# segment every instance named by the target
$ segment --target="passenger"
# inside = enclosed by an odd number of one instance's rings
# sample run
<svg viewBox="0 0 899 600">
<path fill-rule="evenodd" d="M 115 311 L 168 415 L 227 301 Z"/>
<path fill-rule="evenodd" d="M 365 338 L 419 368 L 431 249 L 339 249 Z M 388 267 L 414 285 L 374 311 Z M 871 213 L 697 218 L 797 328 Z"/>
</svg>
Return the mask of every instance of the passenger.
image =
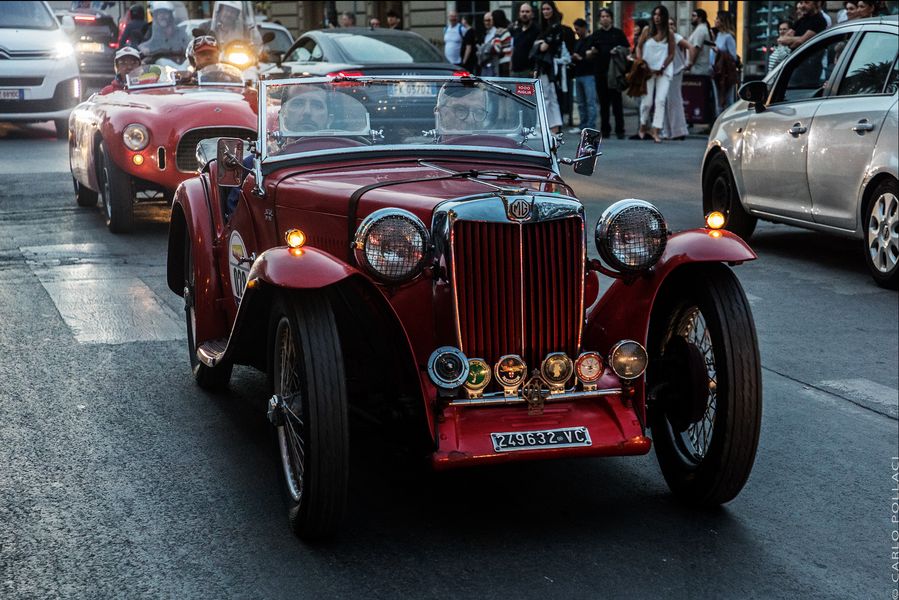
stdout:
<svg viewBox="0 0 899 600">
<path fill-rule="evenodd" d="M 127 74 L 140 66 L 141 62 L 141 57 L 139 51 L 130 46 L 125 46 L 116 51 L 114 62 L 116 74 L 113 80 L 98 93 L 102 96 L 125 88 Z"/>
</svg>

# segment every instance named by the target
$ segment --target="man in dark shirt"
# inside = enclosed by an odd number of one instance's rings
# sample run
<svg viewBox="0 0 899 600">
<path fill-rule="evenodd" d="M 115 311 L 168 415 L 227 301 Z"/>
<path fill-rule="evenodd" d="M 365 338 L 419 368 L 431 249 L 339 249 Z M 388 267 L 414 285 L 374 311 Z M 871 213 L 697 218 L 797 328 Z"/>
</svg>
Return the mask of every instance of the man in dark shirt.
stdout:
<svg viewBox="0 0 899 600">
<path fill-rule="evenodd" d="M 593 44 L 587 55 L 595 58 L 596 72 L 596 85 L 600 108 L 601 130 L 604 137 L 610 136 L 611 130 L 611 124 L 609 112 L 610 105 L 615 119 L 615 133 L 619 140 L 625 137 L 621 92 L 608 86 L 608 75 L 611 58 L 611 51 L 618 46 L 623 46 L 629 48 L 629 43 L 623 31 L 613 26 L 613 15 L 610 9 L 602 8 L 599 12 L 599 27 L 592 36 Z"/>
<path fill-rule="evenodd" d="M 786 46 L 792 49 L 796 49 L 816 34 L 824 31 L 827 27 L 827 22 L 821 14 L 818 7 L 818 3 L 810 0 L 803 0 L 798 3 L 800 8 L 804 12 L 803 16 L 796 21 L 793 28 L 793 35 L 785 35 L 778 38 L 778 44 Z"/>
<path fill-rule="evenodd" d="M 533 21 L 533 10 L 529 3 L 522 3 L 519 9 L 519 16 L 517 24 L 512 30 L 513 42 L 513 47 L 511 71 L 511 77 L 533 78 L 534 74 L 534 61 L 530 56 L 531 50 L 538 37 L 539 32 Z"/>
<path fill-rule="evenodd" d="M 587 22 L 583 19 L 579 18 L 574 21 L 574 29 L 577 35 L 571 55 L 572 59 L 572 75 L 575 79 L 576 95 L 581 129 L 588 127 L 595 128 L 596 124 L 597 102 L 595 74 L 596 69 L 594 57 L 587 57 L 588 50 L 593 46 L 593 36 L 587 34 Z"/>
</svg>

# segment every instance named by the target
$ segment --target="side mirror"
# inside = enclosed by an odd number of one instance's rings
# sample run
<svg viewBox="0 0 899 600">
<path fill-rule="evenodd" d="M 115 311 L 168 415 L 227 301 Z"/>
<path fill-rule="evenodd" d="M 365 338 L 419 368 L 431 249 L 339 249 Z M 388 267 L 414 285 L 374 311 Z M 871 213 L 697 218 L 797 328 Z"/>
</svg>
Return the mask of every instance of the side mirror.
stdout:
<svg viewBox="0 0 899 600">
<path fill-rule="evenodd" d="M 765 109 L 765 104 L 769 94 L 769 90 L 767 85 L 764 81 L 759 80 L 747 82 L 739 88 L 738 95 L 743 100 L 754 103 L 756 112 L 763 112 Z"/>
<path fill-rule="evenodd" d="M 244 141 L 236 138 L 219 138 L 217 145 L 216 164 L 216 170 L 217 184 L 224 187 L 236 187 L 240 186 L 242 179 L 244 151 Z"/>
<path fill-rule="evenodd" d="M 601 154 L 599 151 L 601 144 L 602 137 L 601 132 L 595 129 L 586 128 L 581 131 L 581 136 L 577 150 L 575 159 L 562 160 L 563 164 L 573 164 L 573 169 L 575 173 L 588 176 L 594 174 L 596 159 Z"/>
<path fill-rule="evenodd" d="M 65 15 L 60 18 L 60 22 L 61 28 L 66 34 L 70 34 L 74 32 L 76 28 L 75 23 L 73 16 Z"/>
</svg>

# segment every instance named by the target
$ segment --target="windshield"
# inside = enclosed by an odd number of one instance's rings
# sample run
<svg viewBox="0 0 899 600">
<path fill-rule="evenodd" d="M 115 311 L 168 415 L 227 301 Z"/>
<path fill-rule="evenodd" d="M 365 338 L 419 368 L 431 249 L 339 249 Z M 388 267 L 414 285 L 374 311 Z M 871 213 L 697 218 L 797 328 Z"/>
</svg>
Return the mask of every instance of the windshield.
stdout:
<svg viewBox="0 0 899 600">
<path fill-rule="evenodd" d="M 293 42 L 288 33 L 279 29 L 263 27 L 263 32 L 272 32 L 275 36 L 272 41 L 264 45 L 267 50 L 281 53 L 283 55 L 288 51 Z"/>
<path fill-rule="evenodd" d="M 347 57 L 349 62 L 374 64 L 383 63 L 440 63 L 445 62 L 444 56 L 425 40 L 413 35 L 391 35 L 372 37 L 368 37 L 364 35 L 335 35 L 333 39 Z"/>
<path fill-rule="evenodd" d="M 141 65 L 126 75 L 126 88 L 132 89 L 151 86 L 156 87 L 168 85 L 175 85 L 177 71 L 171 67 L 158 65 Z"/>
<path fill-rule="evenodd" d="M 187 12 L 182 2 L 159 1 L 151 3 L 151 18 L 150 37 L 139 46 L 141 53 L 151 61 L 156 59 L 158 55 L 168 55 L 172 59 L 184 60 L 185 51 L 192 38 L 183 28 L 177 25 L 187 18 Z"/>
<path fill-rule="evenodd" d="M 11 2 L 4 2 L 0 11 L 0 28 L 19 29 L 31 29 L 50 30 L 57 29 L 57 21 L 47 9 L 43 2 L 25 1 L 15 1 Z"/>
<path fill-rule="evenodd" d="M 362 78 L 352 80 L 324 81 L 320 79 L 263 82 L 265 102 L 265 156 L 280 156 L 332 150 L 345 152 L 350 148 L 427 150 L 468 148 L 495 151 L 499 149 L 548 154 L 549 144 L 535 100 L 540 96 L 534 82 L 507 80 L 477 82 L 446 78 Z"/>
</svg>

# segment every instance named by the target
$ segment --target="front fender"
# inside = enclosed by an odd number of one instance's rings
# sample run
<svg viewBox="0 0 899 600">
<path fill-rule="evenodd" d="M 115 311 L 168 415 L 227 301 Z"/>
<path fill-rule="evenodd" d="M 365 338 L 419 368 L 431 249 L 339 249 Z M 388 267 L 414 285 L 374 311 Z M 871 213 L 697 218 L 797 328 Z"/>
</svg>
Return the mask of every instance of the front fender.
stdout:
<svg viewBox="0 0 899 600">
<path fill-rule="evenodd" d="M 737 264 L 757 258 L 753 250 L 738 236 L 725 230 L 696 229 L 682 232 L 670 237 L 663 255 L 654 268 L 630 282 L 617 278 L 587 315 L 582 347 L 605 352 L 620 339 L 633 339 L 645 345 L 653 306 L 662 284 L 678 269 L 690 264 L 718 262 Z"/>
<path fill-rule="evenodd" d="M 265 251 L 255 261 L 248 276 L 248 282 L 256 279 L 277 287 L 296 289 L 317 289 L 327 287 L 354 275 L 362 275 L 359 271 L 328 253 L 316 248 L 291 249 L 286 247 L 277 247 Z"/>
</svg>

